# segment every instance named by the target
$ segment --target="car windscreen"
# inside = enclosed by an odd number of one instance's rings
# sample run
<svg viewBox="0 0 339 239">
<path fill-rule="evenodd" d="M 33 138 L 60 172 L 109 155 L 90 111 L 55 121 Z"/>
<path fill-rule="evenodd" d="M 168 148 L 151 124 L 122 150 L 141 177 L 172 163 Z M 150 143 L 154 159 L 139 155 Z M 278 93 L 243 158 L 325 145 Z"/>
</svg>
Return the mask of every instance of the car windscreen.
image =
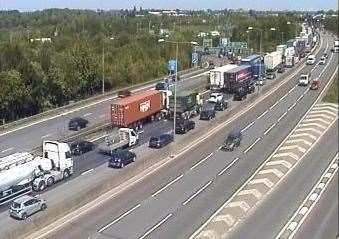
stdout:
<svg viewBox="0 0 339 239">
<path fill-rule="evenodd" d="M 19 209 L 21 206 L 19 203 L 13 202 L 12 204 L 12 208 Z"/>
<path fill-rule="evenodd" d="M 159 140 L 159 138 L 157 137 L 151 137 L 150 140 L 150 142 L 158 142 Z"/>
</svg>

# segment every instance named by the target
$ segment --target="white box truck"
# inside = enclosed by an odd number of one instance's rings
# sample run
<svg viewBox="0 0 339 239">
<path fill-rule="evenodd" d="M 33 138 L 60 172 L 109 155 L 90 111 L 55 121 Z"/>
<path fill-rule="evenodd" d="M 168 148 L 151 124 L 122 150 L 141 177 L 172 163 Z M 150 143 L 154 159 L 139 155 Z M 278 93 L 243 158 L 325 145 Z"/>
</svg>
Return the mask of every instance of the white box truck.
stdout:
<svg viewBox="0 0 339 239">
<path fill-rule="evenodd" d="M 276 70 L 278 66 L 282 63 L 282 56 L 281 52 L 275 51 L 270 53 L 266 55 L 265 55 L 264 59 L 264 63 L 267 71 L 271 71 L 271 72 Z"/>
<path fill-rule="evenodd" d="M 226 72 L 233 69 L 237 67 L 237 65 L 235 64 L 229 64 L 210 70 L 209 79 L 210 89 L 213 90 L 221 90 L 225 88 L 225 78 L 224 80 L 225 72 Z"/>
<path fill-rule="evenodd" d="M 30 153 L 26 152 L 19 153 L 15 153 L 6 157 L 0 158 L 0 205 L 4 204 L 32 191 L 41 191 L 59 181 L 70 177 L 73 173 L 73 159 L 71 155 L 70 146 L 66 143 L 62 143 L 54 141 L 44 141 L 42 146 L 43 152 L 43 156 L 34 156 Z"/>
</svg>

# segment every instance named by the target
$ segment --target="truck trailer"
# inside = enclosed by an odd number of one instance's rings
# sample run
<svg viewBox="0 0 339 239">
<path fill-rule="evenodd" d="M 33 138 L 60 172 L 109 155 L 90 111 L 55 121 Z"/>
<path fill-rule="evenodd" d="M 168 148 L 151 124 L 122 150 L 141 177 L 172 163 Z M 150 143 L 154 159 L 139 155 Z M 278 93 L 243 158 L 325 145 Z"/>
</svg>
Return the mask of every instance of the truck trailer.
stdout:
<svg viewBox="0 0 339 239">
<path fill-rule="evenodd" d="M 231 93 L 232 93 L 236 92 L 238 88 L 243 87 L 247 87 L 253 79 L 252 73 L 250 65 L 242 65 L 226 72 L 225 75 L 225 82 L 226 90 Z"/>
<path fill-rule="evenodd" d="M 265 67 L 262 60 L 261 56 L 259 55 L 253 54 L 255 55 L 251 55 L 245 58 L 241 59 L 241 65 L 249 65 L 251 66 L 252 76 L 254 78 L 258 78 L 264 75 L 265 73 Z"/>
<path fill-rule="evenodd" d="M 169 91 L 149 90 L 134 94 L 125 98 L 118 99 L 113 103 L 111 105 L 111 121 L 112 125 L 117 127 L 132 128 L 136 128 L 140 124 L 144 123 L 145 121 L 159 119 L 165 116 L 168 107 L 169 97 L 172 93 Z"/>
<path fill-rule="evenodd" d="M 19 197 L 34 191 L 41 191 L 57 182 L 69 178 L 73 173 L 73 160 L 70 148 L 68 144 L 54 141 L 44 141 L 42 148 L 42 156 L 33 156 L 32 154 L 27 152 L 15 153 L 0 159 L 0 206 Z"/>
<path fill-rule="evenodd" d="M 210 71 L 209 78 L 210 89 L 213 90 L 223 90 L 225 87 L 224 82 L 224 78 L 225 72 L 232 69 L 237 67 L 237 65 L 233 64 L 228 64 L 221 67 L 216 68 Z"/>
<path fill-rule="evenodd" d="M 264 60 L 265 66 L 267 71 L 272 72 L 276 70 L 278 66 L 282 63 L 282 56 L 281 52 L 275 51 L 270 53 L 266 55 L 265 54 Z"/>
</svg>

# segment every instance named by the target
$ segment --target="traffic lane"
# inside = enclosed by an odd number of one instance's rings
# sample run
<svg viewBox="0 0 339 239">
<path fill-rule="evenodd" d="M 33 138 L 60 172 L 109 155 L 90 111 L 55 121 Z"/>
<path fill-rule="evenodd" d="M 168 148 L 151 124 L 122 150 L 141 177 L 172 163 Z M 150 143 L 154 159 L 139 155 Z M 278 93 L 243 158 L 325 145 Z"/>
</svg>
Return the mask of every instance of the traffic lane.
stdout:
<svg viewBox="0 0 339 239">
<path fill-rule="evenodd" d="M 302 239 L 307 238 L 307 239 L 330 238 L 337 238 L 339 230 L 338 229 L 338 171 L 337 174 L 311 212 L 305 220 L 294 237 L 294 239 Z"/>
<path fill-rule="evenodd" d="M 269 196 L 262 201 L 249 217 L 243 220 L 229 236 L 229 238 L 236 239 L 244 238 L 249 234 L 254 239 L 270 239 L 275 237 L 280 231 L 289 219 L 298 208 L 320 177 L 338 151 L 338 133 L 337 135 L 338 125 L 336 122 L 327 132 L 315 146 L 291 172 L 286 179 L 283 180 L 280 185 L 271 192 Z M 313 237 L 316 238 L 326 238 L 324 237 Z M 306 239 L 311 237 L 302 237 Z M 335 238 L 333 237 L 325 237 L 328 238 Z"/>
<path fill-rule="evenodd" d="M 65 115 L 61 113 L 59 117 L 13 132 L 11 134 L 0 136 L 1 141 L 0 156 L 5 156 L 11 153 L 19 151 L 29 151 L 36 147 L 40 146 L 43 140 L 56 140 L 74 134 L 74 131 L 68 130 L 68 123 L 72 118 L 79 117 L 86 118 L 89 122 L 88 127 L 104 123 L 110 122 L 110 105 L 113 100 L 109 100 L 97 105 L 87 108 Z M 185 89 L 193 89 L 200 86 L 208 78 L 204 75 L 200 74 L 197 76 L 191 76 L 186 79 L 181 80 L 178 86 L 178 91 Z"/>
<path fill-rule="evenodd" d="M 180 210 L 181 204 L 189 203 L 190 200 L 189 195 L 195 195 L 193 194 L 203 188 L 210 183 L 209 178 L 213 179 L 219 170 L 230 164 L 235 156 L 229 154 L 227 159 L 225 160 L 225 152 L 217 152 L 213 155 L 209 154 L 200 160 L 207 159 L 206 163 L 200 165 L 195 172 L 197 164 L 192 166 L 190 171 L 183 176 L 179 174 L 172 182 L 174 182 L 168 190 L 163 190 L 164 187 L 151 195 L 156 195 L 156 198 L 152 197 L 143 201 L 143 203 L 139 202 L 138 201 L 137 208 L 133 210 L 133 214 L 129 210 L 130 214 L 125 216 L 122 220 L 115 222 L 116 218 L 109 221 L 114 222 L 114 225 L 110 225 L 103 233 L 109 235 L 117 237 L 135 238 L 143 235 L 143 230 L 145 233 L 145 229 L 150 228 L 163 218 L 165 218 L 169 215 L 173 215 L 178 210 Z M 133 231 L 128 230 L 130 224 L 135 226 Z M 151 218 L 145 222 L 144 218 Z M 221 159 L 219 162 L 215 157 Z M 223 165 L 218 165 L 220 161 Z M 161 195 L 157 193 L 161 191 Z"/>
</svg>

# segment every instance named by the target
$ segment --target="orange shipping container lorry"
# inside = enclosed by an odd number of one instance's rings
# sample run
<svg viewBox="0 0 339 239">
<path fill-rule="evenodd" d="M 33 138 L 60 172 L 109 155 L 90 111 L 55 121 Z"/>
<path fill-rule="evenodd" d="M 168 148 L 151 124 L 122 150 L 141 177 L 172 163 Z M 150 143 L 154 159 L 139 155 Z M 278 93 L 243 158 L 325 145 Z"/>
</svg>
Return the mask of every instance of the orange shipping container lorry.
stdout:
<svg viewBox="0 0 339 239">
<path fill-rule="evenodd" d="M 111 104 L 111 121 L 113 126 L 122 127 L 131 127 L 135 126 L 139 123 L 149 120 L 157 119 L 163 116 L 163 114 L 166 109 L 168 104 L 168 100 L 169 92 L 165 91 L 149 90 L 138 93 L 132 95 L 125 98 L 118 99 L 118 100 Z"/>
</svg>

